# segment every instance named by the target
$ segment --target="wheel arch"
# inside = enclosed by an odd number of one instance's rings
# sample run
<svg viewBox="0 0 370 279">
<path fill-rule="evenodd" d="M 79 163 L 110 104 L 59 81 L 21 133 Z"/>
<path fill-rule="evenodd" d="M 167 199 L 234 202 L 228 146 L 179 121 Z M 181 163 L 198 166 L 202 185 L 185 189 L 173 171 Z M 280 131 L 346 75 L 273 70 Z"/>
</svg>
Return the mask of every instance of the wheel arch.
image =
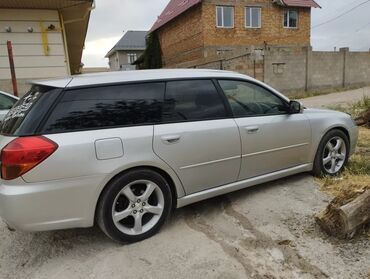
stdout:
<svg viewBox="0 0 370 279">
<path fill-rule="evenodd" d="M 334 130 L 339 130 L 343 132 L 346 135 L 350 146 L 351 142 L 350 134 L 346 127 L 338 125 L 335 125 L 329 128 L 325 131 L 324 132 L 321 137 L 319 143 L 316 148 L 316 152 L 318 148 L 318 147 L 325 135 Z"/>
<path fill-rule="evenodd" d="M 104 185 L 101 189 L 97 196 L 94 207 L 94 221 L 96 217 L 96 212 L 100 198 L 109 184 L 109 183 L 115 179 L 119 176 L 126 173 L 131 172 L 129 171 L 144 169 L 151 170 L 159 174 L 166 180 L 170 187 L 172 198 L 173 198 L 172 209 L 173 211 L 177 206 L 177 200 L 179 197 L 179 192 L 174 180 L 168 172 L 159 167 L 150 165 L 141 165 L 137 166 L 133 166 L 126 169 L 120 171 L 111 177 Z"/>
<path fill-rule="evenodd" d="M 324 137 L 330 132 L 334 130 L 338 130 L 344 133 L 347 136 L 349 147 L 351 142 L 350 135 L 349 131 L 344 127 L 339 125 L 335 125 L 331 127 L 330 127 L 323 132 L 316 145 L 314 151 L 312 161 L 314 163 L 318 152 L 320 147 L 320 145 Z"/>
</svg>

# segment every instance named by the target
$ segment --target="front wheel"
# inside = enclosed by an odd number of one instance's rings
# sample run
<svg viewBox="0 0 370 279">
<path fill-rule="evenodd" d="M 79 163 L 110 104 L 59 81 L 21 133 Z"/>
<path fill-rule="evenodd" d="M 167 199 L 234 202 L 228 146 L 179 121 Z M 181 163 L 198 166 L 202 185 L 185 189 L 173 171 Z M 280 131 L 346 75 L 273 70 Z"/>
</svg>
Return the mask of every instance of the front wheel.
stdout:
<svg viewBox="0 0 370 279">
<path fill-rule="evenodd" d="M 136 242 L 147 238 L 155 234 L 163 224 L 171 212 L 172 204 L 172 198 L 171 191 L 167 182 L 162 176 L 152 170 L 144 169 L 138 169 L 122 174 L 109 183 L 103 192 L 99 201 L 97 209 L 97 223 L 105 234 L 114 240 L 120 242 Z"/>
<path fill-rule="evenodd" d="M 321 176 L 325 175 L 334 176 L 338 175 L 344 168 L 348 162 L 349 150 L 349 139 L 343 131 L 336 129 L 330 131 L 323 137 L 321 141 L 315 158 L 313 170 L 313 174 L 316 176 Z"/>
</svg>

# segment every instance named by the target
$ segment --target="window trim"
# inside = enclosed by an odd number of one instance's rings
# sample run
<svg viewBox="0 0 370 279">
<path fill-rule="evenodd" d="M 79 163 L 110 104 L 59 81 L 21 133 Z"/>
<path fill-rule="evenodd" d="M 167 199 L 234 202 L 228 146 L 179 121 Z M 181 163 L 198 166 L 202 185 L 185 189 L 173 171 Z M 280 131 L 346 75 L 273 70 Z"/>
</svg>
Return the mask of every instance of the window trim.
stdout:
<svg viewBox="0 0 370 279">
<path fill-rule="evenodd" d="M 298 9 L 284 9 L 283 12 L 283 27 L 286 29 L 298 29 L 299 23 L 299 13 Z M 297 15 L 297 23 L 295 27 L 291 27 L 290 25 L 289 14 L 291 11 L 295 11 Z M 285 26 L 285 14 L 287 11 L 287 22 L 288 26 Z"/>
<path fill-rule="evenodd" d="M 228 29 L 233 29 L 235 26 L 235 8 L 234 6 L 226 5 L 217 5 L 216 8 L 216 26 L 217 28 Z M 224 26 L 224 12 L 223 8 L 225 7 L 229 7 L 232 8 L 232 26 Z M 221 8 L 222 12 L 222 25 L 219 25 L 218 22 L 218 8 Z"/>
<path fill-rule="evenodd" d="M 128 60 L 127 58 L 128 64 L 132 65 L 130 64 L 134 63 L 137 59 L 137 54 L 135 53 L 127 53 L 127 56 Z M 134 61 L 130 62 L 130 61 L 133 56 L 135 58 Z"/>
<path fill-rule="evenodd" d="M 39 126 L 38 126 L 34 135 L 48 135 L 55 134 L 72 133 L 79 132 L 100 130 L 124 128 L 140 126 L 152 126 L 161 123 L 150 123 L 136 124 L 120 125 L 90 128 L 77 129 L 72 131 L 50 132 L 45 131 L 45 126 L 48 122 L 49 118 L 66 93 L 70 91 L 84 89 L 106 87 L 110 87 L 130 85 L 140 85 L 150 83 L 164 83 L 165 88 L 162 97 L 164 101 L 166 86 L 166 80 L 146 80 L 144 81 L 122 82 L 109 83 L 94 85 L 89 85 L 77 86 L 69 88 L 65 88 L 60 90 L 59 94 L 52 104 L 49 109 L 40 122 Z"/>
<path fill-rule="evenodd" d="M 250 29 L 261 29 L 262 27 L 262 7 L 260 6 L 247 6 L 245 7 L 244 20 L 245 24 L 245 28 Z M 259 11 L 259 18 L 258 27 L 253 27 L 252 24 L 252 9 L 258 9 Z M 247 17 L 248 9 L 250 9 L 249 12 L 250 10 L 249 18 L 250 16 L 250 21 L 249 23 L 251 24 L 249 27 L 247 21 Z"/>
<path fill-rule="evenodd" d="M 261 117 L 265 117 L 283 115 L 289 115 L 288 111 L 284 113 L 268 114 L 267 116 L 266 114 L 256 115 L 236 116 L 232 110 L 231 107 L 230 103 L 227 98 L 226 94 L 222 88 L 219 82 L 220 80 L 224 80 L 242 82 L 249 83 L 260 87 L 264 89 L 276 97 L 279 98 L 286 107 L 289 108 L 289 102 L 285 99 L 274 92 L 265 86 L 251 80 L 240 79 L 236 78 L 218 78 L 216 79 L 215 79 L 227 102 L 228 106 L 229 107 L 233 118 L 235 119 L 246 118 Z"/>
</svg>

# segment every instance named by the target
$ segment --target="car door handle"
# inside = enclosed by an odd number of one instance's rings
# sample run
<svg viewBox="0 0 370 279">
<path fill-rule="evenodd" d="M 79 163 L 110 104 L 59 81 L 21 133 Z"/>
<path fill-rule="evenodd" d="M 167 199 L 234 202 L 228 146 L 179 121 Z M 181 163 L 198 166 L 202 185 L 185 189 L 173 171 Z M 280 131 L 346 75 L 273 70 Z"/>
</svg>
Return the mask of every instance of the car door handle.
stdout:
<svg viewBox="0 0 370 279">
<path fill-rule="evenodd" d="M 169 135 L 167 136 L 162 136 L 161 139 L 163 142 L 168 144 L 168 143 L 170 144 L 178 142 L 180 140 L 181 136 L 177 135 Z"/>
<path fill-rule="evenodd" d="M 249 127 L 245 127 L 246 131 L 248 131 L 246 132 L 250 134 L 257 133 L 259 131 L 259 127 L 257 126 L 247 126 Z"/>
</svg>

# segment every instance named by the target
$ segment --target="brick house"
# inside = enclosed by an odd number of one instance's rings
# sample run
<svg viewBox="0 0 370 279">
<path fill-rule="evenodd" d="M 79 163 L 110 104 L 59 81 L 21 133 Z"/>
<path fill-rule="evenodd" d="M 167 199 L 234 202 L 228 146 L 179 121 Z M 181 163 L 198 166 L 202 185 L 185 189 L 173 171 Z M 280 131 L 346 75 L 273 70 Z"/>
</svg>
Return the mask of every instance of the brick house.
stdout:
<svg viewBox="0 0 370 279">
<path fill-rule="evenodd" d="M 151 32 L 157 32 L 161 44 L 163 64 L 166 67 L 176 67 L 185 65 L 195 61 L 199 63 L 224 56 L 237 55 L 254 49 L 263 48 L 267 45 L 288 46 L 310 46 L 311 28 L 311 8 L 321 7 L 313 0 L 180 0 L 171 0 L 152 27 Z"/>
</svg>

